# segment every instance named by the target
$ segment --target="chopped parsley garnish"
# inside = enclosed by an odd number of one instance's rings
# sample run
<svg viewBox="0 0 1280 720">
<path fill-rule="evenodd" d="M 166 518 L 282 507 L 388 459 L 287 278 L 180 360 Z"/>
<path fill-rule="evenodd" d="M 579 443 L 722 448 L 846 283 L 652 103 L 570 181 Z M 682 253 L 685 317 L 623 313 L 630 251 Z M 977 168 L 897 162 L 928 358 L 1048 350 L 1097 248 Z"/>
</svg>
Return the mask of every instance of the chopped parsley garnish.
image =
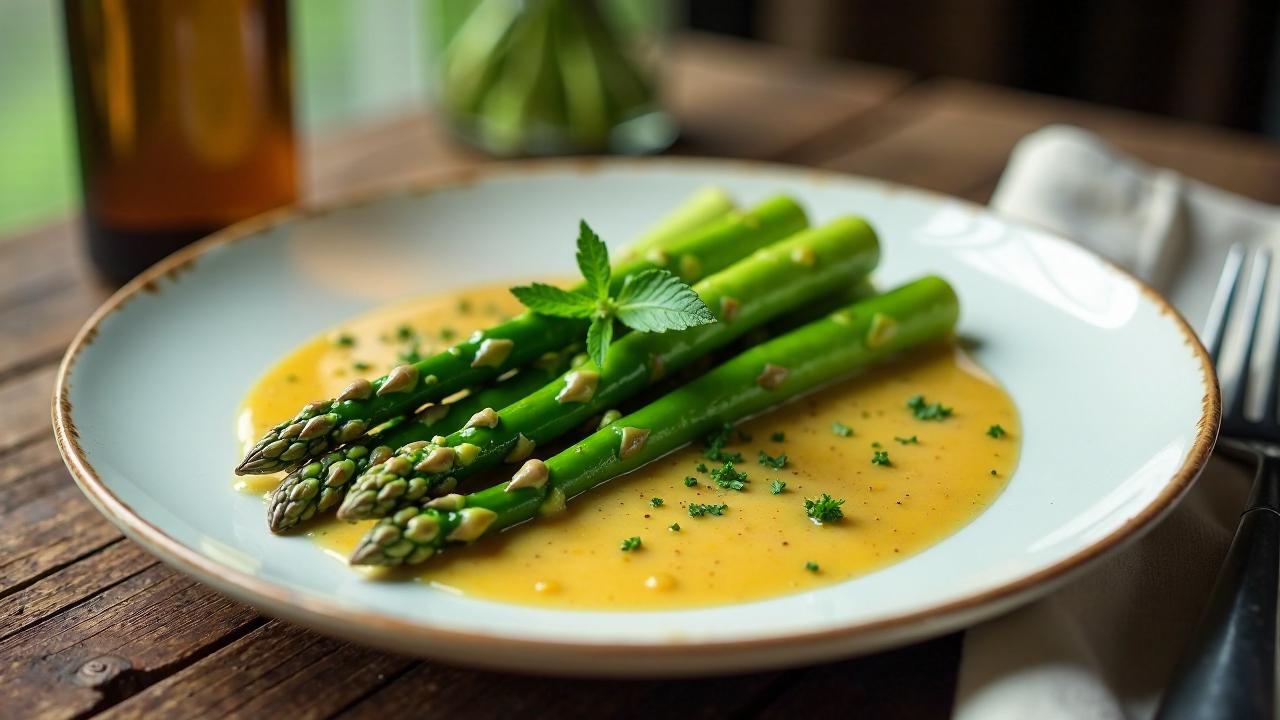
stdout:
<svg viewBox="0 0 1280 720">
<path fill-rule="evenodd" d="M 696 471 L 700 473 L 704 473 L 704 474 L 708 472 L 708 466 L 704 463 L 699 462 L 695 468 Z"/>
<path fill-rule="evenodd" d="M 999 424 L 995 424 L 990 426 L 986 432 L 987 436 L 998 439 L 1007 434 L 1003 427 Z"/>
<path fill-rule="evenodd" d="M 620 544 L 620 549 L 624 552 L 630 552 L 639 549 L 642 544 L 641 538 L 637 536 L 633 536 L 623 540 Z"/>
<path fill-rule="evenodd" d="M 786 453 L 782 453 L 775 457 L 768 455 L 765 451 L 761 450 L 758 456 L 758 463 L 763 466 L 778 470 L 784 468 L 787 463 L 787 457 Z"/>
<path fill-rule="evenodd" d="M 918 439 L 916 435 L 914 435 L 908 438 L 904 437 L 895 436 L 894 440 L 902 445 L 911 445 L 918 444 Z"/>
<path fill-rule="evenodd" d="M 469 314 L 472 309 L 472 305 L 470 301 L 466 299 L 460 299 L 457 304 L 457 312 L 460 314 Z"/>
<path fill-rule="evenodd" d="M 990 475 L 993 476 L 998 476 L 998 472 L 994 469 L 993 469 L 991 470 L 990 471 Z"/>
<path fill-rule="evenodd" d="M 421 361 L 422 357 L 419 350 L 419 344 L 415 341 L 412 345 L 402 350 L 397 355 L 398 362 L 409 364 L 413 364 Z"/>
<path fill-rule="evenodd" d="M 355 338 L 349 334 L 343 333 L 336 337 L 333 342 L 336 346 L 343 347 L 353 347 L 356 343 Z"/>
<path fill-rule="evenodd" d="M 815 573 L 819 572 L 820 568 L 818 564 L 812 561 L 805 562 L 805 569 L 810 572 Z"/>
<path fill-rule="evenodd" d="M 781 431 L 771 433 L 770 439 L 774 442 L 785 442 L 785 433 Z"/>
<path fill-rule="evenodd" d="M 770 493 L 774 495 L 780 494 L 786 488 L 786 482 L 776 479 L 770 480 Z"/>
<path fill-rule="evenodd" d="M 673 532 L 680 532 L 681 528 L 678 522 L 672 524 L 668 526 L 668 529 Z"/>
<path fill-rule="evenodd" d="M 416 336 L 410 325 L 403 324 L 396 328 L 396 337 L 400 340 L 408 340 Z"/>
<path fill-rule="evenodd" d="M 741 491 L 745 488 L 745 484 L 748 478 L 748 473 L 737 471 L 732 462 L 726 461 L 722 467 L 711 470 L 711 477 L 717 486 L 723 489 Z"/>
<path fill-rule="evenodd" d="M 887 466 L 892 465 L 887 451 L 882 450 L 878 450 L 874 452 L 871 462 L 876 465 Z"/>
<path fill-rule="evenodd" d="M 874 449 L 879 449 L 883 448 L 883 446 L 880 442 L 876 441 L 872 442 L 870 446 Z"/>
<path fill-rule="evenodd" d="M 365 371 L 369 370 L 372 366 L 368 363 L 363 361 L 357 361 L 353 363 L 353 368 L 358 371 Z"/>
<path fill-rule="evenodd" d="M 697 486 L 698 482 L 696 477 L 691 476 L 686 476 L 684 479 L 684 485 L 687 487 L 693 487 Z"/>
<path fill-rule="evenodd" d="M 724 453 L 724 448 L 730 441 L 733 435 L 733 429 L 731 425 L 726 423 L 721 429 L 707 436 L 703 456 L 709 459 L 717 461 L 742 462 L 743 458 L 741 453 Z"/>
<path fill-rule="evenodd" d="M 841 437 L 849 437 L 853 435 L 853 429 L 849 426 L 839 421 L 836 421 L 832 423 L 831 429 L 834 434 Z"/>
<path fill-rule="evenodd" d="M 700 517 L 704 515 L 709 515 L 722 516 L 727 509 L 727 504 L 704 504 L 692 503 L 687 506 L 688 513 L 692 517 Z"/>
<path fill-rule="evenodd" d="M 952 416 L 953 408 L 945 406 L 938 402 L 928 403 L 923 395 L 916 395 L 907 400 L 907 407 L 912 411 L 915 418 L 919 420 L 932 421 L 940 421 Z"/>
<path fill-rule="evenodd" d="M 455 338 L 457 334 L 453 328 L 445 326 L 439 330 L 439 338 L 443 341 L 449 341 Z"/>
<path fill-rule="evenodd" d="M 806 515 L 818 524 L 837 522 L 843 518 L 841 507 L 846 500 L 833 498 L 826 492 L 815 498 L 805 498 L 804 507 Z"/>
<path fill-rule="evenodd" d="M 662 507 L 664 503 L 663 499 L 659 497 L 655 497 L 650 500 L 650 505 L 655 508 Z"/>
</svg>

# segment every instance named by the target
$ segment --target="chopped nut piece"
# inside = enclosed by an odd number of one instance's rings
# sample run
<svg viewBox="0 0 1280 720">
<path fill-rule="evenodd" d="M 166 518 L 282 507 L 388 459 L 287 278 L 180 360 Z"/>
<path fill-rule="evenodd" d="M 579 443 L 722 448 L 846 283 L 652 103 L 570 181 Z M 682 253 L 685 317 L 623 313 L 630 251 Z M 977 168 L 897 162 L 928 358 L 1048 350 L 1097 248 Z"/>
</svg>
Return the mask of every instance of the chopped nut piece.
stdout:
<svg viewBox="0 0 1280 720">
<path fill-rule="evenodd" d="M 528 458 L 535 448 L 536 443 L 519 432 L 516 443 L 504 458 L 504 462 L 509 463 L 520 462 Z"/>
<path fill-rule="evenodd" d="M 430 427 L 448 415 L 451 409 L 449 405 L 440 404 L 438 405 L 433 405 L 425 409 L 420 415 L 418 419 L 424 425 Z"/>
<path fill-rule="evenodd" d="M 549 477 L 549 471 L 545 463 L 538 459 L 530 459 L 524 463 L 520 469 L 512 476 L 505 489 L 508 492 L 524 488 L 541 488 L 547 481 Z"/>
<path fill-rule="evenodd" d="M 480 448 L 474 444 L 468 443 L 461 443 L 455 448 L 457 461 L 460 465 L 465 466 L 469 465 L 473 462 L 480 452 Z"/>
<path fill-rule="evenodd" d="M 783 382 L 787 377 L 789 373 L 788 368 L 771 363 L 767 363 L 756 380 L 756 384 L 763 388 L 771 390 L 775 388 Z"/>
<path fill-rule="evenodd" d="M 679 265 L 679 274 L 681 278 L 687 281 L 691 281 L 697 278 L 701 275 L 701 264 L 697 257 L 687 254 L 681 257 Z"/>
<path fill-rule="evenodd" d="M 414 467 L 415 472 L 426 474 L 431 473 L 441 473 L 452 469 L 456 453 L 454 449 L 449 447 L 438 447 L 427 454 L 425 458 Z"/>
<path fill-rule="evenodd" d="M 882 347 L 892 340 L 897 333 L 898 325 L 894 319 L 881 313 L 875 313 L 872 318 L 866 337 L 867 347 L 874 349 Z"/>
<path fill-rule="evenodd" d="M 808 246 L 801 246 L 793 249 L 790 257 L 793 262 L 809 267 L 815 266 L 816 261 L 816 256 L 812 248 Z"/>
<path fill-rule="evenodd" d="M 620 434 L 621 440 L 619 454 L 620 459 L 625 459 L 642 449 L 651 431 L 648 429 L 643 429 L 631 427 L 622 427 Z"/>
<path fill-rule="evenodd" d="M 492 338 L 481 341 L 480 346 L 471 364 L 472 367 L 498 367 L 507 359 L 514 347 L 514 343 L 511 339 Z"/>
<path fill-rule="evenodd" d="M 589 402 L 593 397 L 599 382 L 599 373 L 591 370 L 574 370 L 565 377 L 565 387 L 555 396 L 558 403 L 578 402 Z"/>
<path fill-rule="evenodd" d="M 539 507 L 539 514 L 546 516 L 557 514 L 564 511 L 566 504 L 566 499 L 565 495 L 561 489 L 557 487 L 553 487 L 549 492 L 546 498 Z"/>
<path fill-rule="evenodd" d="M 496 411 L 492 408 L 486 408 L 476 413 L 468 420 L 463 429 L 476 427 L 493 428 L 499 424 L 499 417 Z"/>
<path fill-rule="evenodd" d="M 459 511 L 462 519 L 458 526 L 447 536 L 448 540 L 456 542 L 472 542 L 480 537 L 497 518 L 497 513 L 484 508 L 466 508 Z"/>
<path fill-rule="evenodd" d="M 649 363 L 650 371 L 650 382 L 655 382 L 661 379 L 665 376 L 665 363 L 660 355 L 652 355 Z"/>
<path fill-rule="evenodd" d="M 722 319 L 726 322 L 732 322 L 737 316 L 742 305 L 738 299 L 728 296 L 723 296 L 720 301 L 720 310 Z"/>
</svg>

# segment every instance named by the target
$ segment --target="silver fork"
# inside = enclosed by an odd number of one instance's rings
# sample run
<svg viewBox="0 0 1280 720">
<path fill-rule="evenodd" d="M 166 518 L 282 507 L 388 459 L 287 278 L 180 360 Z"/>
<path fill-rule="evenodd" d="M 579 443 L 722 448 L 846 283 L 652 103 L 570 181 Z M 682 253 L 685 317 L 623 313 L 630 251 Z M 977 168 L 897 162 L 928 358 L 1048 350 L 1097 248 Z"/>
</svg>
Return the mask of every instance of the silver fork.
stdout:
<svg viewBox="0 0 1280 720">
<path fill-rule="evenodd" d="M 1229 404 L 1225 406 L 1218 445 L 1256 457 L 1257 472 L 1247 504 L 1207 605 L 1156 714 L 1160 720 L 1273 718 L 1276 714 L 1276 658 L 1277 594 L 1280 587 L 1280 421 L 1277 417 L 1277 377 L 1280 373 L 1280 344 L 1262 383 L 1263 413 L 1256 421 L 1247 415 L 1246 401 L 1250 388 L 1251 360 L 1257 351 L 1271 254 L 1265 248 L 1254 253 L 1243 308 L 1249 336 L 1234 368 L 1223 367 L 1222 352 L 1229 320 L 1238 296 L 1248 251 L 1240 244 L 1229 251 L 1204 334 L 1206 346 L 1221 377 L 1238 377 Z"/>
</svg>

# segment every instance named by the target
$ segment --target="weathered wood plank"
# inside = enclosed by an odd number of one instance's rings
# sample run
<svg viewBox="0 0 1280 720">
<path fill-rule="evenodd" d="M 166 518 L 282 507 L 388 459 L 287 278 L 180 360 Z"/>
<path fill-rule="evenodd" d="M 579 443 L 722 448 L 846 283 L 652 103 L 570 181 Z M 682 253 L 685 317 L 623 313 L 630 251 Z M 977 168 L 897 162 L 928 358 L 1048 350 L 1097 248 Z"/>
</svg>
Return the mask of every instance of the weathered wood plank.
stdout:
<svg viewBox="0 0 1280 720">
<path fill-rule="evenodd" d="M 670 105 L 683 130 L 678 153 L 785 160 L 788 149 L 889 99 L 911 83 L 911 76 L 903 72 L 850 64 L 834 64 L 803 58 L 778 48 L 690 34 L 676 41 L 668 76 Z"/>
<path fill-rule="evenodd" d="M 256 718 L 285 717 L 296 720 L 327 718 L 354 702 L 391 676 L 416 662 L 325 637 L 275 620 L 103 713 L 102 718 L 148 718 L 189 716 L 196 708 L 203 716 Z"/>
<path fill-rule="evenodd" d="M 775 685 L 783 680 L 784 673 L 669 681 L 635 681 L 547 678 L 475 671 L 424 662 L 342 713 L 340 718 L 436 717 L 440 718 L 499 719 L 529 717 L 653 718 L 676 715 L 686 718 L 710 718 L 731 717 L 743 714 L 774 690 Z"/>
<path fill-rule="evenodd" d="M 0 597 L 0 642 L 21 629 L 32 625 L 106 588 L 156 564 L 155 558 L 134 543 L 121 539 L 97 552 L 16 592 Z"/>
<path fill-rule="evenodd" d="M 1168 119 L 1097 107 L 1057 98 L 1011 92 L 960 81 L 941 80 L 918 86 L 848 129 L 851 146 L 824 159 L 808 158 L 828 167 L 986 201 L 1016 142 L 1030 132 L 1054 122 L 1071 123 L 1099 134 L 1110 143 L 1153 164 L 1176 170 L 1186 175 L 1267 202 L 1280 202 L 1280 147 L 1259 138 Z"/>
<path fill-rule="evenodd" d="M 0 383 L 0 453 L 52 431 L 50 427 L 50 404 L 57 366 L 47 365 Z"/>
<path fill-rule="evenodd" d="M 818 666 L 802 671 L 766 706 L 759 710 L 757 718 L 768 719 L 843 717 L 941 719 L 950 717 L 962 639 L 959 633 L 942 638 L 862 658 Z"/>
<path fill-rule="evenodd" d="M 65 479 L 54 490 L 0 515 L 0 596 L 48 573 L 89 554 L 120 537 L 119 531 L 98 513 L 71 482 L 64 469 L 60 471 Z"/>
<path fill-rule="evenodd" d="M 112 704 L 246 633 L 263 622 L 255 612 L 157 564 L 7 639 L 0 650 L 0 717 L 58 718 L 79 716 L 106 705 Z"/>
<path fill-rule="evenodd" d="M 0 514 L 17 503 L 6 501 L 5 492 L 28 476 L 35 472 L 61 466 L 61 461 L 51 429 L 48 434 L 38 435 L 29 442 L 21 445 L 0 456 Z"/>
<path fill-rule="evenodd" d="M 64 466 L 58 461 L 29 465 L 25 466 L 25 472 L 18 471 L 18 463 L 22 461 L 21 457 L 28 448 L 40 448 L 43 444 L 43 438 L 39 438 L 34 442 L 5 457 L 2 464 L 11 464 L 15 468 L 10 479 L 0 478 L 0 520 L 21 524 L 28 522 L 32 517 L 23 507 L 28 504 L 66 488 L 73 482 Z"/>
</svg>

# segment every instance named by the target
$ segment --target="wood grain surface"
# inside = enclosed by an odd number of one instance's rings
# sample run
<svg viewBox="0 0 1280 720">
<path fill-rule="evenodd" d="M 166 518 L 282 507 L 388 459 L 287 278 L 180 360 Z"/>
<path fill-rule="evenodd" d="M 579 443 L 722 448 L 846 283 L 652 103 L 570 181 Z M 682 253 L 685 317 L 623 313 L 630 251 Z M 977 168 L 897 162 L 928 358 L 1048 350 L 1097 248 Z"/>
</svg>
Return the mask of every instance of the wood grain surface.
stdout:
<svg viewBox="0 0 1280 720">
<path fill-rule="evenodd" d="M 161 565 L 90 508 L 61 464 L 49 427 L 49 401 L 56 364 L 75 330 L 110 291 L 87 270 L 73 218 L 0 241 L 0 546 L 0 718 L 159 717 L 436 717 L 499 718 L 553 714 L 563 717 L 813 717 L 940 718 L 949 716 L 962 638 L 954 635 L 878 655 L 810 668 L 712 679 L 636 682 L 550 679 L 475 671 L 394 656 L 331 639 L 259 614 Z M 1280 149 L 1260 139 L 1199 126 L 940 78 L 921 78 L 875 67 L 818 63 L 759 46 L 693 36 L 680 39 L 669 69 L 668 96 L 685 132 L 673 153 L 752 158 L 831 168 L 916 185 L 985 202 L 1018 138 L 1048 123 L 1069 122 L 1094 130 L 1115 144 L 1153 163 L 1261 200 L 1280 202 Z M 306 141 L 308 198 L 325 199 L 487 159 L 460 145 L 426 111 Z"/>
</svg>

